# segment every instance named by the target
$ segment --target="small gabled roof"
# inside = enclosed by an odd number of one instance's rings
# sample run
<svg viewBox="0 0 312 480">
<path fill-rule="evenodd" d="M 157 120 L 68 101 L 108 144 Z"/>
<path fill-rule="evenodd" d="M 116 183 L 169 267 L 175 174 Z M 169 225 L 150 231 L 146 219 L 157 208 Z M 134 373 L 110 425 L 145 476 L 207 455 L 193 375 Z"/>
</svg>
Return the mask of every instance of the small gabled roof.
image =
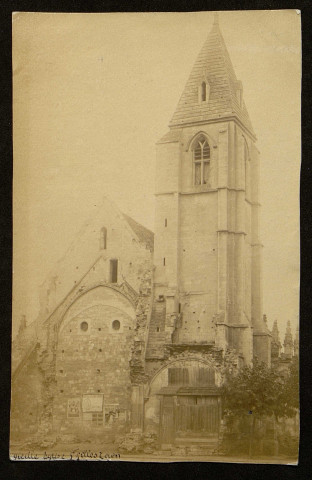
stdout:
<svg viewBox="0 0 312 480">
<path fill-rule="evenodd" d="M 205 43 L 202 48 L 194 65 L 169 126 L 170 127 L 182 126 L 186 124 L 198 123 L 211 120 L 218 120 L 223 118 L 236 117 L 254 137 L 255 136 L 249 116 L 244 101 L 241 106 L 236 92 L 242 88 L 241 82 L 237 80 L 232 63 L 219 27 L 218 21 L 216 17 L 212 28 Z M 203 81 L 208 81 L 210 89 L 209 101 L 205 102 L 199 102 L 198 95 L 198 89 Z"/>
<path fill-rule="evenodd" d="M 134 220 L 134 219 L 123 213 L 123 216 L 132 230 L 141 242 L 145 243 L 147 247 L 151 250 L 153 250 L 154 244 L 154 233 Z"/>
</svg>

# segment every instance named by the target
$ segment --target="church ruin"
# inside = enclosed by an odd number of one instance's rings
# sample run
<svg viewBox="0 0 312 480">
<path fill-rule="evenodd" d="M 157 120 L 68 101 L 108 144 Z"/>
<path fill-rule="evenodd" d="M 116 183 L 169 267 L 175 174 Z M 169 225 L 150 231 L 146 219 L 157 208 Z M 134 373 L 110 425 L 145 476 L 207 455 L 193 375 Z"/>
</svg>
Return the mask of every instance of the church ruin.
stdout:
<svg viewBox="0 0 312 480">
<path fill-rule="evenodd" d="M 272 336 L 263 318 L 262 305 L 262 247 L 259 228 L 259 176 L 260 162 L 255 135 L 244 101 L 243 86 L 236 76 L 216 18 L 206 41 L 194 65 L 169 125 L 169 130 L 157 143 L 156 178 L 156 213 L 154 234 L 123 213 L 106 199 L 93 220 L 87 224 L 41 289 L 41 311 L 28 336 L 22 331 L 15 342 L 13 355 L 12 404 L 11 422 L 12 438 L 36 434 L 43 437 L 51 432 L 56 434 L 101 435 L 111 438 L 121 433 L 150 433 L 157 437 L 160 449 L 175 445 L 203 445 L 213 451 L 219 446 L 222 414 L 221 388 L 226 370 L 251 364 L 254 357 L 270 365 Z"/>
</svg>

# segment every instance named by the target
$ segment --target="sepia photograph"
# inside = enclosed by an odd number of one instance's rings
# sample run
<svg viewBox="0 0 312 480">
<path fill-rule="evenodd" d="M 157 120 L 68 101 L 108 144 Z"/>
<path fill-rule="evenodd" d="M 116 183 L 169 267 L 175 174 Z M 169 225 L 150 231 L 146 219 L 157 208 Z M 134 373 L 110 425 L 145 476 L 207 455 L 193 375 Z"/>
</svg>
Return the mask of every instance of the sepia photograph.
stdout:
<svg viewBox="0 0 312 480">
<path fill-rule="evenodd" d="M 155 462 L 212 462 L 298 465 L 300 428 L 299 387 L 299 285 L 300 271 L 299 192 L 301 153 L 301 16 L 300 10 L 269 10 L 133 13 L 12 13 L 13 112 L 13 293 L 10 432 L 10 457 L 11 461 L 65 460 Z"/>
</svg>

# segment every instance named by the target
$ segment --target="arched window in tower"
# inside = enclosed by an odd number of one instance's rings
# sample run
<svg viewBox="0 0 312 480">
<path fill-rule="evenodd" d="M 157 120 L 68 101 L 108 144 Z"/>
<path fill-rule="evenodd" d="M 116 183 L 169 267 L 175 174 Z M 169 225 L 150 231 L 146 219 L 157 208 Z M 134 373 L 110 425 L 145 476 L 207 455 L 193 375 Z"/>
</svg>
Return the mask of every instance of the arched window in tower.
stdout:
<svg viewBox="0 0 312 480">
<path fill-rule="evenodd" d="M 193 149 L 194 174 L 194 185 L 202 185 L 207 184 L 209 179 L 210 159 L 210 148 L 209 144 L 207 140 L 204 136 L 200 136 L 195 143 Z"/>
<path fill-rule="evenodd" d="M 107 231 L 106 227 L 104 227 L 101 229 L 100 236 L 100 249 L 102 250 L 107 248 Z"/>
<path fill-rule="evenodd" d="M 206 88 L 206 82 L 202 82 L 201 87 L 201 99 L 204 103 L 206 101 L 206 97 L 207 93 Z"/>
</svg>

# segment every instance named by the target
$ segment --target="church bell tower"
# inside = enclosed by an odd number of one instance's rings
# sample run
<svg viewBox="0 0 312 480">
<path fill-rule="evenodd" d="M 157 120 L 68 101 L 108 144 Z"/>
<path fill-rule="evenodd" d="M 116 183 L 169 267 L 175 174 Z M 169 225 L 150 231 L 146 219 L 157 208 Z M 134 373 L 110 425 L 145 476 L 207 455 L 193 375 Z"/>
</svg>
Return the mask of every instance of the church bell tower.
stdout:
<svg viewBox="0 0 312 480">
<path fill-rule="evenodd" d="M 256 137 L 244 101 L 242 84 L 236 77 L 216 16 L 211 31 L 198 56 L 169 125 L 169 132 L 157 142 L 156 190 L 154 299 L 147 352 L 148 357 L 161 358 L 161 345 L 198 346 L 211 344 L 225 352 L 228 348 L 235 350 L 248 365 L 255 356 L 270 365 L 270 334 L 263 320 L 262 309 L 262 281 L 261 277 L 262 247 L 259 235 L 259 153 L 255 145 Z"/>
</svg>

